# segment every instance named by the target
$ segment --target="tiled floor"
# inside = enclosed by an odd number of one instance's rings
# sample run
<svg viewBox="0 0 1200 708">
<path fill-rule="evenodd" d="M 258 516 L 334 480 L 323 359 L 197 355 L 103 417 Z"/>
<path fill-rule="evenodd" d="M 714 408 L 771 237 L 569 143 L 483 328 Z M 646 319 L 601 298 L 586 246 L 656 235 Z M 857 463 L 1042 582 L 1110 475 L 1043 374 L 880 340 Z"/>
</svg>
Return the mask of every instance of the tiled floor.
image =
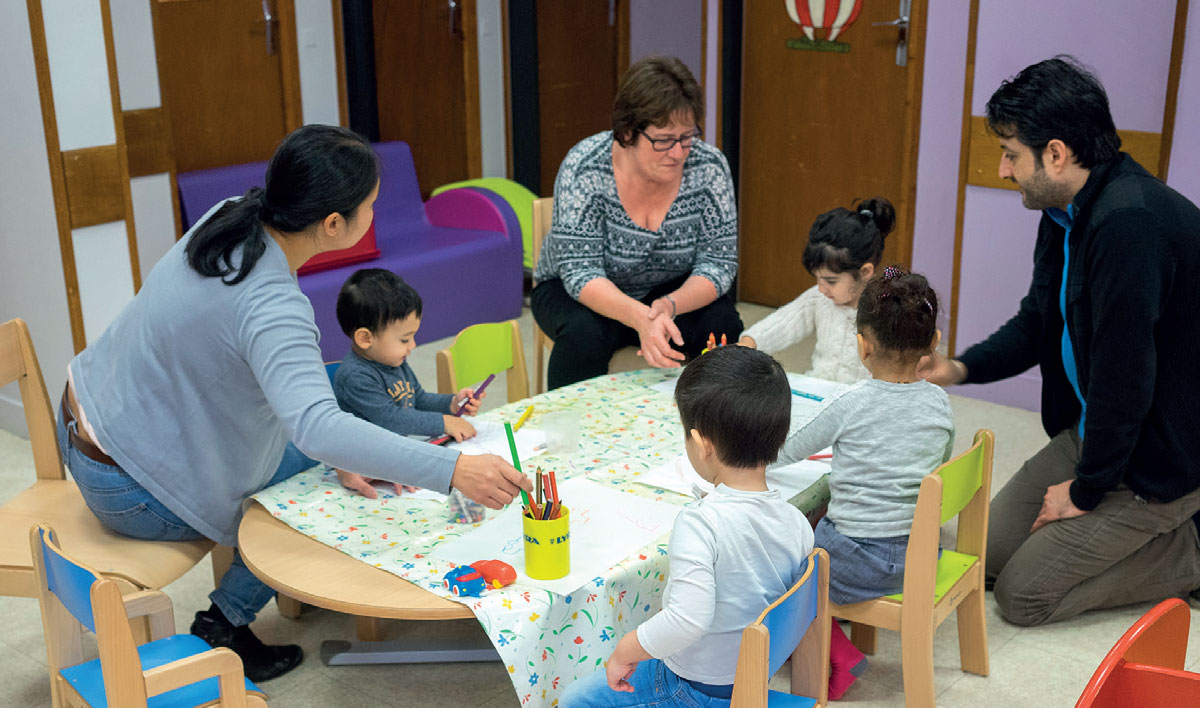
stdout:
<svg viewBox="0 0 1200 708">
<path fill-rule="evenodd" d="M 510 708 L 519 705 L 504 668 L 498 663 L 407 666 L 327 667 L 319 659 L 323 639 L 353 639 L 354 625 L 350 617 L 308 607 L 297 621 L 281 618 L 272 602 L 253 627 L 266 642 L 299 642 L 307 652 L 305 662 L 294 672 L 264 685 L 273 708 L 386 706 L 468 708 Z M 942 625 L 935 640 L 935 679 L 939 705 L 949 708 L 974 706 L 1071 706 L 1110 646 L 1151 604 L 1091 613 L 1050 627 L 1022 628 L 1005 623 L 989 600 L 988 632 L 991 673 L 986 679 L 960 672 L 954 617 Z M 49 697 L 44 645 L 37 600 L 0 597 L 0 667 L 0 708 L 25 708 L 48 705 Z M 960 450 L 967 446 L 975 429 L 989 426 L 997 435 L 994 490 L 1002 486 L 1023 460 L 1046 442 L 1035 413 L 952 395 Z M 840 703 L 865 707 L 904 706 L 898 635 L 880 631 L 879 648 L 866 675 L 853 686 Z M 0 430 L 0 502 L 11 497 L 29 484 L 34 471 L 27 441 Z M 186 632 L 194 611 L 208 607 L 206 595 L 213 585 L 208 560 L 165 589 L 174 601 L 178 631 Z M 408 631 L 465 634 L 480 631 L 472 620 L 447 623 L 388 623 L 389 636 Z M 434 354 L 447 340 L 421 345 L 409 359 L 419 377 L 428 387 L 435 387 Z M 788 370 L 805 371 L 810 351 L 799 346 L 778 355 Z M 533 373 L 531 321 L 527 309 L 521 321 L 531 377 Z M 1200 670 L 1200 632 L 1192 631 L 1188 669 Z M 741 305 L 744 318 L 749 325 L 769 310 L 753 305 Z M 486 406 L 504 403 L 503 382 L 498 381 Z M 785 689 L 787 683 L 778 676 L 772 686 Z"/>
</svg>

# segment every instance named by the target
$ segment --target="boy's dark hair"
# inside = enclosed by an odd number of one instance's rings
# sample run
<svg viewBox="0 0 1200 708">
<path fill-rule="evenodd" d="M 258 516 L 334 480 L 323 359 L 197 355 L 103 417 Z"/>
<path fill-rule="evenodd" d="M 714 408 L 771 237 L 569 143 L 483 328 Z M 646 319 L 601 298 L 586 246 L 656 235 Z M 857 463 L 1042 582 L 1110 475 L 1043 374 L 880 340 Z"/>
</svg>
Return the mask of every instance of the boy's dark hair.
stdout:
<svg viewBox="0 0 1200 708">
<path fill-rule="evenodd" d="M 1116 156 L 1122 146 L 1111 115 L 1106 93 L 1098 79 L 1070 55 L 1060 55 L 1025 68 L 1014 77 L 1003 82 L 987 102 L 986 111 L 989 131 L 1002 138 L 1014 137 L 1033 151 L 1038 169 L 1042 167 L 1042 154 L 1049 141 L 1059 138 L 1073 153 L 1080 166 L 1089 169 Z"/>
<path fill-rule="evenodd" d="M 681 112 L 690 114 L 697 127 L 702 126 L 705 116 L 704 93 L 686 65 L 679 58 L 666 56 L 649 56 L 633 64 L 622 77 L 614 101 L 612 115 L 612 128 L 614 137 L 623 148 L 636 144 L 639 138 L 639 132 L 651 125 L 666 127 L 674 115 Z"/>
<path fill-rule="evenodd" d="M 904 360 L 918 358 L 928 352 L 937 330 L 938 301 L 935 293 L 924 276 L 906 271 L 898 266 L 890 266 L 869 281 L 860 296 L 856 319 L 856 323 L 860 332 L 867 330 L 881 348 Z"/>
<path fill-rule="evenodd" d="M 882 197 L 856 201 L 850 209 L 839 207 L 819 215 L 814 221 L 810 230 L 808 243 L 803 253 L 802 262 L 806 270 L 812 273 L 818 268 L 825 268 L 834 273 L 851 272 L 858 276 L 857 271 L 866 263 L 878 265 L 882 256 L 884 241 L 895 225 L 895 210 L 890 201 Z"/>
<path fill-rule="evenodd" d="M 754 349 L 732 345 L 711 350 L 686 365 L 674 391 L 685 435 L 693 428 L 712 441 L 720 462 L 733 467 L 748 468 L 773 462 L 786 439 L 790 423 L 791 393 L 787 378 L 780 364 L 770 356 Z"/>
<path fill-rule="evenodd" d="M 365 328 L 376 335 L 396 320 L 402 320 L 414 313 L 419 319 L 422 315 L 422 301 L 418 293 L 393 272 L 378 268 L 356 270 L 345 282 L 339 293 L 336 305 L 336 313 L 339 324 L 346 336 L 352 338 L 355 331 L 360 328 Z"/>
</svg>

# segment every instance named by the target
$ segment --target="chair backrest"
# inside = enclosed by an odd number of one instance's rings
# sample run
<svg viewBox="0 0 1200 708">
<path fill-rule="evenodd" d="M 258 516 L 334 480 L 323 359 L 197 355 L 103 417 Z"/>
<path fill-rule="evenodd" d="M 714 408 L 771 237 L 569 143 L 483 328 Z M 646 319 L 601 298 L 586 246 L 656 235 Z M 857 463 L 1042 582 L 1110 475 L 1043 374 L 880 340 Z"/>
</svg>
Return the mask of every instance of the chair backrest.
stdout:
<svg viewBox="0 0 1200 708">
<path fill-rule="evenodd" d="M 59 670 L 83 663 L 82 635 L 85 628 L 96 635 L 105 692 L 110 705 L 141 706 L 146 705 L 146 686 L 122 595 L 116 583 L 64 553 L 54 532 L 46 523 L 30 529 L 30 543 L 46 642 L 51 681 L 55 682 Z"/>
<path fill-rule="evenodd" d="M 1200 674 L 1185 671 L 1190 615 L 1190 608 L 1186 602 L 1176 597 L 1158 604 L 1133 624 L 1114 645 L 1099 666 L 1076 704 L 1076 708 L 1104 708 L 1135 705 L 1200 705 Z"/>
<path fill-rule="evenodd" d="M 937 578 L 940 525 L 958 516 L 956 552 L 977 558 L 980 564 L 986 563 L 986 545 L 994 440 L 991 430 L 981 429 L 975 434 L 971 448 L 944 463 L 922 480 L 912 528 L 908 540 L 903 598 L 927 597 L 933 602 L 951 581 L 949 577 Z"/>
<path fill-rule="evenodd" d="M 826 697 L 829 664 L 828 557 L 824 549 L 816 548 L 809 556 L 800 577 L 786 593 L 764 610 L 756 620 L 743 631 L 731 704 L 732 708 L 747 708 L 767 705 L 767 682 L 782 666 L 788 658 L 792 658 L 792 693 L 816 698 L 818 705 L 823 705 Z"/>
<path fill-rule="evenodd" d="M 17 381 L 33 453 L 36 472 L 39 479 L 58 480 L 65 479 L 64 467 L 57 443 L 55 418 L 26 322 L 18 318 L 0 324 L 0 388 Z"/>
<path fill-rule="evenodd" d="M 402 141 L 392 141 L 372 144 L 374 149 L 380 160 L 381 171 L 379 197 L 375 205 L 376 224 L 394 224 L 414 222 L 428 224 L 410 147 Z M 381 248 L 384 235 L 380 233 Z"/>
<path fill-rule="evenodd" d="M 486 177 L 466 180 L 443 185 L 433 190 L 430 196 L 436 196 L 446 190 L 467 187 L 477 187 L 490 190 L 498 195 L 510 205 L 516 216 L 522 236 L 524 255 L 524 267 L 530 269 L 534 267 L 532 248 L 532 204 L 538 198 L 534 193 L 522 185 L 512 180 L 496 177 Z"/>
<path fill-rule="evenodd" d="M 554 197 L 544 197 L 533 200 L 532 210 L 531 256 L 534 270 L 536 270 L 540 253 L 545 236 L 549 233 L 552 223 Z"/>
<path fill-rule="evenodd" d="M 325 369 L 331 385 L 333 384 L 335 375 L 342 362 L 341 361 L 325 362 Z"/>
<path fill-rule="evenodd" d="M 437 353 L 438 389 L 440 393 L 455 393 L 460 387 L 480 382 L 489 375 L 507 371 L 508 398 L 510 402 L 528 397 L 528 382 L 523 350 L 518 323 L 514 319 L 510 321 L 472 325 L 461 331 L 450 346 Z"/>
</svg>

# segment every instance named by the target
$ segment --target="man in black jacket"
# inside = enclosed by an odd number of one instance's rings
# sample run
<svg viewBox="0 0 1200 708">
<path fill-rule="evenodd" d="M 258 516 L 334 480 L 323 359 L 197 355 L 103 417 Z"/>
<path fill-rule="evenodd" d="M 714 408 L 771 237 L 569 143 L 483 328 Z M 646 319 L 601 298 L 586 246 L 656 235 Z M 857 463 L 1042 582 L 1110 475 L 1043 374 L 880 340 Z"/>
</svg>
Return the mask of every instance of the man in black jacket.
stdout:
<svg viewBox="0 0 1200 708">
<path fill-rule="evenodd" d="M 1098 80 L 1067 56 L 1034 64 L 1001 85 L 986 105 L 989 129 L 1001 139 L 1000 176 L 1019 185 L 1024 207 L 1043 211 L 1036 243 L 1032 284 L 1016 315 L 985 340 L 953 360 L 935 357 L 926 366 L 927 379 L 939 384 L 986 383 L 1010 377 L 1039 364 L 1042 376 L 1042 421 L 1051 443 L 1030 458 L 991 503 L 987 571 L 1004 617 L 1015 624 L 1034 625 L 1061 620 L 1090 609 L 1184 595 L 1200 587 L 1200 539 L 1192 516 L 1200 513 L 1200 356 L 1200 210 L 1122 152 L 1105 93 Z"/>
</svg>

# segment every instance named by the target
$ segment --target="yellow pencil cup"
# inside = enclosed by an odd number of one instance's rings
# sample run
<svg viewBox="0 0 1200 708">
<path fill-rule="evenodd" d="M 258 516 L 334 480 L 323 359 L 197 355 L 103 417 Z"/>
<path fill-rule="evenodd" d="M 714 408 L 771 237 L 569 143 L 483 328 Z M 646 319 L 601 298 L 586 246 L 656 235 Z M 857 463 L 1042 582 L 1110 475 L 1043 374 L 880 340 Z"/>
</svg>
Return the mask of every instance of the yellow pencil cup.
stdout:
<svg viewBox="0 0 1200 708">
<path fill-rule="evenodd" d="M 570 547 L 569 508 L 562 506 L 558 518 L 544 521 L 532 519 L 522 515 L 524 542 L 525 572 L 531 579 L 550 580 L 561 578 L 570 572 Z"/>
</svg>

